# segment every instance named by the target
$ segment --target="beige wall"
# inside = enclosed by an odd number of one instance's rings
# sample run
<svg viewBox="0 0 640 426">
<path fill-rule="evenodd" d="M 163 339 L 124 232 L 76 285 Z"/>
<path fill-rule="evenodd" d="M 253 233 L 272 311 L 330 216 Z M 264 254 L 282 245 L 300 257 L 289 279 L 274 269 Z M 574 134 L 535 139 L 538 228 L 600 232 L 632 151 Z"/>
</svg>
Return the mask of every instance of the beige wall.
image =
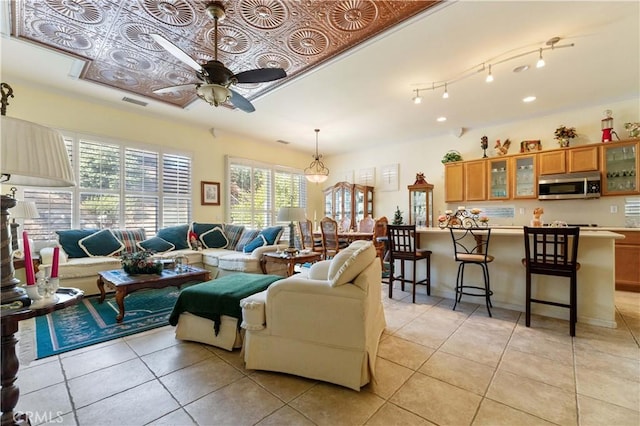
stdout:
<svg viewBox="0 0 640 426">
<path fill-rule="evenodd" d="M 444 201 L 444 170 L 441 159 L 448 150 L 458 150 L 465 161 L 482 158 L 481 136 L 486 135 L 489 140 L 488 156 L 495 157 L 493 147 L 497 138 L 504 142 L 508 137 L 512 142 L 509 153 L 518 153 L 521 140 L 541 140 L 543 150 L 558 148 L 557 142 L 553 138 L 555 129 L 561 124 L 578 129 L 578 138 L 571 140 L 571 146 L 601 142 L 600 122 L 606 109 L 612 109 L 615 130 L 622 139 L 628 134 L 624 129 L 624 122 L 637 121 L 640 116 L 640 102 L 638 98 L 579 108 L 517 122 L 507 123 L 476 129 L 467 129 L 460 139 L 449 133 L 439 137 L 422 139 L 400 145 L 374 146 L 368 151 L 326 158 L 326 162 L 333 171 L 353 171 L 357 179 L 359 169 L 375 167 L 376 181 L 380 182 L 380 166 L 399 163 L 400 183 L 398 191 L 384 192 L 376 190 L 374 196 L 375 201 L 374 216 L 386 216 L 392 220 L 397 205 L 403 213 L 404 220 L 408 221 L 408 193 L 407 186 L 414 183 L 416 173 L 423 171 L 428 182 L 435 185 L 434 192 L 435 215 L 449 208 L 455 209 L 457 205 L 447 205 Z M 493 223 L 522 225 L 529 224 L 533 208 L 542 205 L 545 211 L 544 219 L 546 223 L 555 220 L 564 220 L 570 223 L 596 223 L 602 226 L 624 226 L 624 197 L 604 197 L 597 200 L 571 200 L 542 202 L 535 200 L 473 203 L 473 206 L 507 205 L 516 207 L 516 218 L 499 220 Z M 617 205 L 618 214 L 610 214 L 610 205 Z M 325 187 L 335 182 L 330 180 Z M 466 203 L 468 209 L 472 203 Z"/>
<path fill-rule="evenodd" d="M 310 161 L 310 154 L 287 149 L 275 143 L 267 144 L 219 131 L 215 139 L 207 128 L 177 123 L 147 115 L 121 111 L 105 105 L 82 101 L 11 82 L 16 97 L 11 99 L 7 112 L 8 116 L 35 122 L 69 132 L 75 132 L 120 140 L 130 141 L 137 144 L 155 144 L 177 149 L 182 152 L 190 152 L 193 157 L 193 220 L 224 220 L 224 207 L 226 198 L 225 183 L 225 155 L 253 159 L 265 162 L 299 168 L 305 168 Z M 221 206 L 200 206 L 200 184 L 202 180 L 220 182 L 223 195 Z M 3 193 L 7 193 L 7 188 L 2 188 Z"/>
</svg>

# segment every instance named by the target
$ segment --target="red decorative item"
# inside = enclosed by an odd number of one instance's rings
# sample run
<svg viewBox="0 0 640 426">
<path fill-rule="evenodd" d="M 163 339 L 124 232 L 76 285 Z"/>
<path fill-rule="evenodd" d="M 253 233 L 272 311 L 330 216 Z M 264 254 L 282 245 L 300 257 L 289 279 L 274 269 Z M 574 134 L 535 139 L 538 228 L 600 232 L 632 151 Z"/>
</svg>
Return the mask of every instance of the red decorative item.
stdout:
<svg viewBox="0 0 640 426">
<path fill-rule="evenodd" d="M 601 120 L 602 136 L 602 142 L 608 142 L 612 141 L 612 134 L 616 133 L 613 131 L 613 119 L 611 110 L 605 110 L 606 117 Z"/>
<path fill-rule="evenodd" d="M 28 235 L 26 231 L 23 231 L 23 245 L 24 253 L 25 272 L 27 285 L 35 285 L 35 276 L 32 259 L 31 251 L 28 238 Z"/>
</svg>

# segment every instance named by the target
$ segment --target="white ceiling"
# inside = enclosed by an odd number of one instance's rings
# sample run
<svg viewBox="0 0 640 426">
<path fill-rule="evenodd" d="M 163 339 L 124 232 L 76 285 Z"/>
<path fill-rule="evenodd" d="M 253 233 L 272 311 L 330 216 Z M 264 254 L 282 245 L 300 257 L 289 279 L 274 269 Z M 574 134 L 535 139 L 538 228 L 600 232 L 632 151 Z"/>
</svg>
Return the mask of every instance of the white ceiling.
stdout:
<svg viewBox="0 0 640 426">
<path fill-rule="evenodd" d="M 320 128 L 320 152 L 327 155 L 447 134 L 458 128 L 471 129 L 553 113 L 581 106 L 602 104 L 614 100 L 640 98 L 640 2 L 580 1 L 556 2 L 529 1 L 466 1 L 443 4 L 363 45 L 255 100 L 256 112 L 250 114 L 225 108 L 214 108 L 198 99 L 185 110 L 70 77 L 74 64 L 73 58 L 8 37 L 6 1 L 2 1 L 3 36 L 0 41 L 2 81 L 27 83 L 123 109 L 155 115 L 216 129 L 216 134 L 235 133 L 270 143 L 280 140 L 290 141 L 292 148 L 312 152 L 315 146 L 314 128 Z M 448 86 L 449 99 L 441 99 L 442 90 L 421 92 L 423 103 L 415 106 L 411 100 L 416 88 L 431 87 L 433 81 L 449 80 L 477 65 L 543 47 L 549 38 L 562 37 L 559 45 L 572 43 L 576 46 L 544 52 L 546 67 L 536 70 L 537 53 L 493 66 L 494 83 L 484 83 L 485 71 Z M 145 108 L 122 102 L 123 95 L 150 102 Z M 526 72 L 514 73 L 513 68 L 525 64 L 531 66 Z M 536 102 L 525 104 L 521 99 L 529 95 L 537 96 Z M 435 122 L 438 116 L 447 116 L 446 123 Z"/>
</svg>

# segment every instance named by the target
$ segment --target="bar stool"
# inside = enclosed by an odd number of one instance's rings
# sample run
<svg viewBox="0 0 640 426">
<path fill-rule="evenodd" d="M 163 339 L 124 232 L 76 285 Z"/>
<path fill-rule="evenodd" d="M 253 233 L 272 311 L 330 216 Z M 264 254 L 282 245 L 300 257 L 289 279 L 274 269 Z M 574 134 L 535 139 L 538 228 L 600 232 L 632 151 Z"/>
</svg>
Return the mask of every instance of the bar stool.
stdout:
<svg viewBox="0 0 640 426">
<path fill-rule="evenodd" d="M 580 265 L 577 260 L 580 227 L 530 227 L 524 226 L 525 256 L 523 262 L 526 268 L 526 327 L 530 327 L 531 303 L 536 303 L 563 307 L 570 309 L 570 335 L 575 337 L 575 325 L 577 321 L 577 275 Z M 531 274 L 566 277 L 570 278 L 570 285 L 569 304 L 539 299 L 531 297 Z"/>
<path fill-rule="evenodd" d="M 412 302 L 415 303 L 416 287 L 417 284 L 426 284 L 427 288 L 427 295 L 430 295 L 430 256 L 432 252 L 428 250 L 416 248 L 416 225 L 387 225 L 390 268 L 389 283 L 389 298 L 392 298 L 393 286 L 394 281 L 401 281 L 401 287 L 404 292 L 404 283 L 409 282 L 413 284 L 412 295 Z M 417 276 L 416 263 L 419 260 L 426 260 L 426 278 L 419 281 L 415 280 Z M 411 261 L 413 266 L 413 272 L 411 280 L 405 277 L 405 261 Z M 401 274 L 398 276 L 394 276 L 395 260 L 400 260 Z"/>
<path fill-rule="evenodd" d="M 481 297 L 485 298 L 485 302 L 488 314 L 492 317 L 491 310 L 492 304 L 490 298 L 493 293 L 490 288 L 490 280 L 488 268 L 488 264 L 494 260 L 494 257 L 488 254 L 488 252 L 491 229 L 487 228 L 449 228 L 454 246 L 454 258 L 459 263 L 455 290 L 456 294 L 456 299 L 453 308 L 455 310 L 457 303 L 461 301 L 462 295 Z M 482 287 L 478 285 L 470 285 L 464 283 L 464 272 L 467 264 L 477 265 L 481 267 L 484 284 Z"/>
</svg>

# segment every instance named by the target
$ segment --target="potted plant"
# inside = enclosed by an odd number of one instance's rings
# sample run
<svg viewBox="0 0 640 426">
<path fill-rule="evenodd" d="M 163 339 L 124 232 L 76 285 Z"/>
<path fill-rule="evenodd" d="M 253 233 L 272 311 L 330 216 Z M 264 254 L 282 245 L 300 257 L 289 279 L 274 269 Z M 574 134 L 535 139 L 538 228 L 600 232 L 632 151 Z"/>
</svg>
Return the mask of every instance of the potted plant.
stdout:
<svg viewBox="0 0 640 426">
<path fill-rule="evenodd" d="M 569 140 L 575 138 L 577 135 L 576 129 L 573 127 L 567 127 L 561 124 L 555 131 L 555 138 L 558 142 L 561 147 L 569 147 Z"/>
</svg>

